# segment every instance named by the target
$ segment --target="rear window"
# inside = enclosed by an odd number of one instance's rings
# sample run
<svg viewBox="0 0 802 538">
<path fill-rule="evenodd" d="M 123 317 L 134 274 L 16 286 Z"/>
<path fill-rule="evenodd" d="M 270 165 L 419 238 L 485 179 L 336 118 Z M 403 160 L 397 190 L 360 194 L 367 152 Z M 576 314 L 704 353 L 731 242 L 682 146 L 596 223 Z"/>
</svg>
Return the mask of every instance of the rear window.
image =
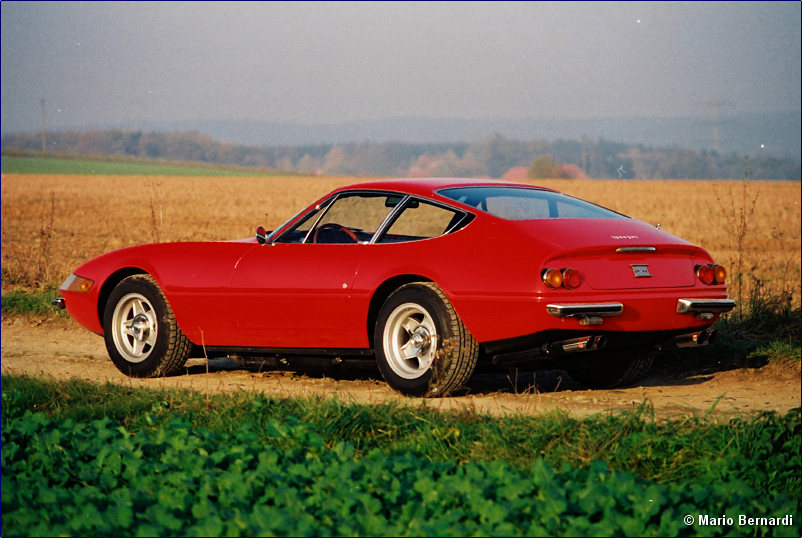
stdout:
<svg viewBox="0 0 802 538">
<path fill-rule="evenodd" d="M 586 219 L 625 218 L 625 216 L 597 205 L 562 194 L 549 191 L 522 187 L 490 186 L 478 186 L 441 189 L 438 193 L 448 198 L 498 217 L 513 220 L 548 219 Z"/>
</svg>

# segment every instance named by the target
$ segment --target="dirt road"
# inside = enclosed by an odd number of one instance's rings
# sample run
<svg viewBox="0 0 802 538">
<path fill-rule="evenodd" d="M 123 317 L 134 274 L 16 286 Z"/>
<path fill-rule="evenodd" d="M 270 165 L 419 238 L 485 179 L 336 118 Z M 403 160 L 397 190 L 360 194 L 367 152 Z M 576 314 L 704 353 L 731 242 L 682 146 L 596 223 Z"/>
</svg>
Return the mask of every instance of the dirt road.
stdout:
<svg viewBox="0 0 802 538">
<path fill-rule="evenodd" d="M 277 397 L 300 396 L 338 397 L 347 402 L 374 403 L 393 401 L 447 410 L 470 410 L 482 413 L 500 414 L 513 412 L 534 415 L 560 409 L 578 417 L 620 410 L 635 410 L 647 399 L 654 407 L 656 416 L 663 418 L 689 414 L 704 414 L 713 408 L 713 415 L 723 418 L 767 410 L 785 411 L 800 406 L 800 366 L 755 365 L 745 368 L 726 366 L 699 368 L 658 363 L 652 374 L 635 387 L 611 390 L 585 390 L 560 371 L 521 372 L 517 377 L 503 374 L 476 374 L 469 383 L 467 394 L 446 398 L 422 400 L 406 398 L 389 389 L 376 372 L 350 369 L 303 372 L 270 369 L 254 364 L 238 364 L 230 359 L 190 360 L 185 375 L 154 379 L 132 379 L 119 372 L 107 357 L 102 338 L 87 331 L 71 321 L 38 321 L 21 318 L 3 319 L 2 332 L 2 373 L 52 376 L 59 379 L 74 377 L 94 382 L 112 382 L 138 387 L 174 387 L 213 392 L 241 390 L 260 391 Z"/>
</svg>

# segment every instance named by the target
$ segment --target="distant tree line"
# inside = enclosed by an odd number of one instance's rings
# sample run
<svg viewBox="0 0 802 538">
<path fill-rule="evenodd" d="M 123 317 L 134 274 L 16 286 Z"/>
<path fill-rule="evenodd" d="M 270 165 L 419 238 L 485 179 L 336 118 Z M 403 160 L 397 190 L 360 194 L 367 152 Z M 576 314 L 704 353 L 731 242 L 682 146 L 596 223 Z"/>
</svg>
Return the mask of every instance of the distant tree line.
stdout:
<svg viewBox="0 0 802 538">
<path fill-rule="evenodd" d="M 310 145 L 298 146 L 254 147 L 220 142 L 197 132 L 148 132 L 113 130 L 51 131 L 47 133 L 47 150 L 51 152 L 90 155 L 117 155 L 181 161 L 225 164 L 329 175 L 394 176 L 424 177 L 439 176 L 500 178 L 516 167 L 525 167 L 530 170 L 530 177 L 543 177 L 553 172 L 558 177 L 645 179 L 739 179 L 746 175 L 746 156 L 686 149 L 675 146 L 655 147 L 618 143 L 600 139 L 519 141 L 495 134 L 473 142 L 430 144 L 416 144 L 396 142 Z M 749 177 L 756 179 L 800 179 L 800 162 L 762 156 L 749 159 Z M 31 151 L 41 150 L 41 133 L 23 133 L 2 136 L 2 151 L 18 150 Z"/>
</svg>

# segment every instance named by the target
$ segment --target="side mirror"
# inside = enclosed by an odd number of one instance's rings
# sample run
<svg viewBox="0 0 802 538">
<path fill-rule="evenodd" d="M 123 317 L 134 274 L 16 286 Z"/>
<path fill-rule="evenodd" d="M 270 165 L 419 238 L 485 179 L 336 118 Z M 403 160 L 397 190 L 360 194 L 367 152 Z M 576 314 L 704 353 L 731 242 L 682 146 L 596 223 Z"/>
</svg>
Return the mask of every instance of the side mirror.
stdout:
<svg viewBox="0 0 802 538">
<path fill-rule="evenodd" d="M 258 226 L 256 230 L 256 239 L 259 244 L 263 244 L 266 243 L 266 239 L 268 234 L 263 226 Z"/>
</svg>

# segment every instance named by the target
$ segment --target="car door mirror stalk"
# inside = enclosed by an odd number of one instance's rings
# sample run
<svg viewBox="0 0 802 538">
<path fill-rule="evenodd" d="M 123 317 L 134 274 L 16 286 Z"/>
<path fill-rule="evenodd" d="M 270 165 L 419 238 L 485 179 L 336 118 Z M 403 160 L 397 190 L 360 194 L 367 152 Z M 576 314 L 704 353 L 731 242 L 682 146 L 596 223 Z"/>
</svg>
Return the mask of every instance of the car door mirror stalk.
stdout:
<svg viewBox="0 0 802 538">
<path fill-rule="evenodd" d="M 266 243 L 266 239 L 268 234 L 263 226 L 258 226 L 256 230 L 256 239 L 259 244 L 263 244 Z"/>
</svg>

